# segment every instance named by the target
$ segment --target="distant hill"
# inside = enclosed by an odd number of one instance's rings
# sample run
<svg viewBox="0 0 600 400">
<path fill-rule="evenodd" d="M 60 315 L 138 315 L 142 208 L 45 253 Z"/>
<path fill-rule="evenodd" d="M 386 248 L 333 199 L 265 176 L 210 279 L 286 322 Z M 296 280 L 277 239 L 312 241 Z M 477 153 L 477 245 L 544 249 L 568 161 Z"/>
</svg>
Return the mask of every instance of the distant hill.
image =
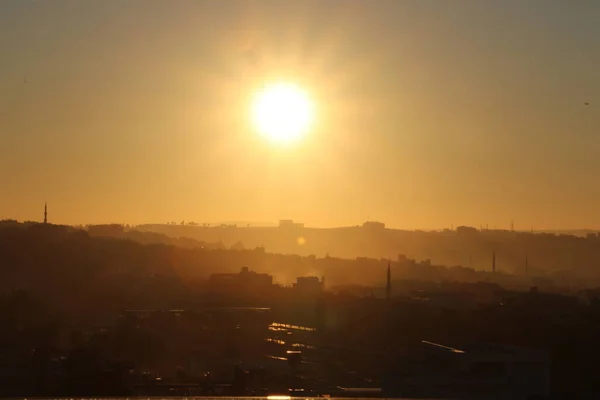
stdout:
<svg viewBox="0 0 600 400">
<path fill-rule="evenodd" d="M 284 228 L 276 227 L 215 226 L 211 227 L 154 224 L 136 226 L 139 231 L 156 232 L 173 237 L 186 237 L 206 242 L 222 242 L 226 248 L 240 241 L 245 248 L 264 247 L 267 251 L 286 254 L 329 256 L 353 259 L 357 257 L 396 259 L 401 255 L 418 260 L 427 260 L 440 265 L 457 265 L 490 271 L 492 267 L 492 254 L 496 253 L 496 270 L 511 273 L 532 273 L 536 271 L 575 273 L 584 276 L 600 276 L 600 240 L 594 232 L 585 230 L 575 231 L 578 235 L 548 233 L 514 232 L 502 230 L 481 230 L 461 226 L 455 230 L 433 231 L 411 231 L 390 229 L 379 227 L 350 227 L 325 229 L 297 227 Z"/>
<path fill-rule="evenodd" d="M 528 289 L 532 282 L 541 287 L 551 288 L 553 276 L 545 277 L 532 273 L 531 279 L 520 275 L 486 271 L 477 271 L 466 267 L 437 265 L 428 260 L 420 261 L 405 257 L 398 257 L 394 260 L 360 257 L 353 259 L 278 254 L 267 252 L 262 248 L 237 244 L 231 249 L 190 239 L 170 239 L 161 233 L 128 231 L 119 225 L 101 225 L 84 229 L 49 224 L 0 222 L 0 295 L 3 291 L 26 290 L 52 302 L 83 317 L 94 313 L 92 307 L 114 306 L 113 311 L 129 308 L 152 308 L 169 301 L 168 307 L 187 307 L 194 297 L 181 297 L 191 286 L 201 285 L 211 273 L 238 272 L 243 266 L 255 271 L 273 275 L 276 284 L 293 285 L 297 277 L 308 276 L 323 277 L 328 287 L 351 285 L 363 287 L 383 287 L 389 265 L 394 281 L 438 282 L 490 282 L 506 287 Z M 188 228 L 223 233 L 242 229 L 247 234 L 261 234 L 285 239 L 296 235 L 293 231 L 284 232 L 279 228 Z M 309 230 L 305 232 L 310 242 L 319 234 L 340 235 L 340 230 Z M 362 235 L 361 227 L 342 230 L 342 235 Z M 383 231 L 372 235 L 390 233 Z"/>
</svg>

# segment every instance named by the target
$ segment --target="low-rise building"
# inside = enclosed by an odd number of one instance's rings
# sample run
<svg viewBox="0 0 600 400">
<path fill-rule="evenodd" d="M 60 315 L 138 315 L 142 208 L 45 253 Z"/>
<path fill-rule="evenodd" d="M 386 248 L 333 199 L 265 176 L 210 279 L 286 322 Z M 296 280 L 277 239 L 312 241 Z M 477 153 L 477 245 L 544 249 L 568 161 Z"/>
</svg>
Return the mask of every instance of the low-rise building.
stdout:
<svg viewBox="0 0 600 400">
<path fill-rule="evenodd" d="M 210 275 L 209 280 L 209 287 L 211 292 L 218 293 L 259 294 L 268 291 L 273 288 L 273 276 L 267 274 L 254 272 L 249 270 L 248 267 L 243 267 L 239 273 L 218 273 Z"/>
<path fill-rule="evenodd" d="M 366 229 L 380 230 L 385 229 L 385 224 L 381 222 L 375 221 L 367 221 L 363 223 L 362 227 Z"/>
<path fill-rule="evenodd" d="M 298 294 L 305 295 L 317 295 L 322 293 L 324 280 L 323 279 L 319 280 L 319 278 L 315 276 L 311 276 L 307 277 L 298 277 L 296 283 L 294 284 L 294 288 Z"/>
<path fill-rule="evenodd" d="M 279 225 L 280 228 L 303 228 L 304 226 L 304 224 L 295 222 L 292 220 L 280 220 Z"/>
</svg>

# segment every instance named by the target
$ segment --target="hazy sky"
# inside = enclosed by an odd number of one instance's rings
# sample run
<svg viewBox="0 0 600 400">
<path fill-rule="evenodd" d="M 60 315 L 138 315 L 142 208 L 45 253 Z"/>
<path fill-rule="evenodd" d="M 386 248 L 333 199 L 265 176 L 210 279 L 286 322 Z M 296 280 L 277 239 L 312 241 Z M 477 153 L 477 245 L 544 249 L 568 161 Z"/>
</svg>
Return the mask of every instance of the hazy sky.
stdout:
<svg viewBox="0 0 600 400">
<path fill-rule="evenodd" d="M 46 199 L 51 221 L 56 223 L 270 221 L 288 217 L 316 227 L 358 224 L 367 219 L 381 220 L 394 227 L 437 228 L 460 224 L 508 227 L 512 219 L 517 229 L 540 228 L 600 227 L 600 1 L 594 0 L 437 0 L 293 1 L 163 0 L 1 0 L 0 11 L 0 217 L 40 220 Z M 283 79 L 298 83 L 315 99 L 318 115 L 315 129 L 296 146 L 284 148 L 272 145 L 256 134 L 248 120 L 249 99 L 264 82 Z"/>
</svg>

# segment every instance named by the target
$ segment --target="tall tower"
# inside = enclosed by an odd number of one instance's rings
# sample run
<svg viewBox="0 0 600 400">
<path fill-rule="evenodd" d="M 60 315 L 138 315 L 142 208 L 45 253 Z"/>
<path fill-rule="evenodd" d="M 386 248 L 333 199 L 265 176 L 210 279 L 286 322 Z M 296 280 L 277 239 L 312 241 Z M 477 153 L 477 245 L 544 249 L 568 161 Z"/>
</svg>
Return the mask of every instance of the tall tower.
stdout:
<svg viewBox="0 0 600 400">
<path fill-rule="evenodd" d="M 391 273 L 390 264 L 388 260 L 387 272 L 387 276 L 386 293 L 386 300 L 388 300 L 389 301 L 391 297 Z"/>
<path fill-rule="evenodd" d="M 492 272 L 495 273 L 496 271 L 496 257 L 495 252 L 493 252 L 492 265 Z"/>
<path fill-rule="evenodd" d="M 47 202 L 45 202 L 44 213 L 44 224 L 47 224 Z"/>
</svg>

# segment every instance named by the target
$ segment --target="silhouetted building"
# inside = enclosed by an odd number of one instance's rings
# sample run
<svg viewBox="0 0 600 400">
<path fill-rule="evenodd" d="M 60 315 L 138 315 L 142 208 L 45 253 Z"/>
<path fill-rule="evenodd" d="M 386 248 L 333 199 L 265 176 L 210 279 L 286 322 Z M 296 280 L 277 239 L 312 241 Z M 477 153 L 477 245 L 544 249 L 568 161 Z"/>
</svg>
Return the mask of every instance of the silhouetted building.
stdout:
<svg viewBox="0 0 600 400">
<path fill-rule="evenodd" d="M 271 289 L 273 285 L 273 276 L 268 274 L 258 273 L 249 270 L 248 267 L 243 267 L 239 273 L 218 273 L 210 275 L 209 280 L 209 284 L 210 290 L 214 293 L 261 294 Z"/>
<path fill-rule="evenodd" d="M 298 293 L 306 295 L 317 295 L 321 293 L 323 289 L 323 281 L 319 281 L 319 277 L 311 276 L 309 277 L 298 277 L 296 283 L 294 284 L 294 288 Z"/>
<path fill-rule="evenodd" d="M 44 214 L 44 224 L 47 224 L 47 204 L 45 201 Z"/>
<path fill-rule="evenodd" d="M 385 224 L 381 222 L 373 221 L 367 221 L 363 223 L 362 227 L 366 229 L 381 230 L 385 228 Z"/>
<path fill-rule="evenodd" d="M 292 220 L 280 220 L 279 225 L 280 228 L 303 228 L 305 224 L 301 223 L 297 223 Z"/>
<path fill-rule="evenodd" d="M 478 233 L 478 231 L 476 228 L 468 226 L 458 226 L 456 229 L 457 234 L 462 235 L 473 235 Z"/>
</svg>

